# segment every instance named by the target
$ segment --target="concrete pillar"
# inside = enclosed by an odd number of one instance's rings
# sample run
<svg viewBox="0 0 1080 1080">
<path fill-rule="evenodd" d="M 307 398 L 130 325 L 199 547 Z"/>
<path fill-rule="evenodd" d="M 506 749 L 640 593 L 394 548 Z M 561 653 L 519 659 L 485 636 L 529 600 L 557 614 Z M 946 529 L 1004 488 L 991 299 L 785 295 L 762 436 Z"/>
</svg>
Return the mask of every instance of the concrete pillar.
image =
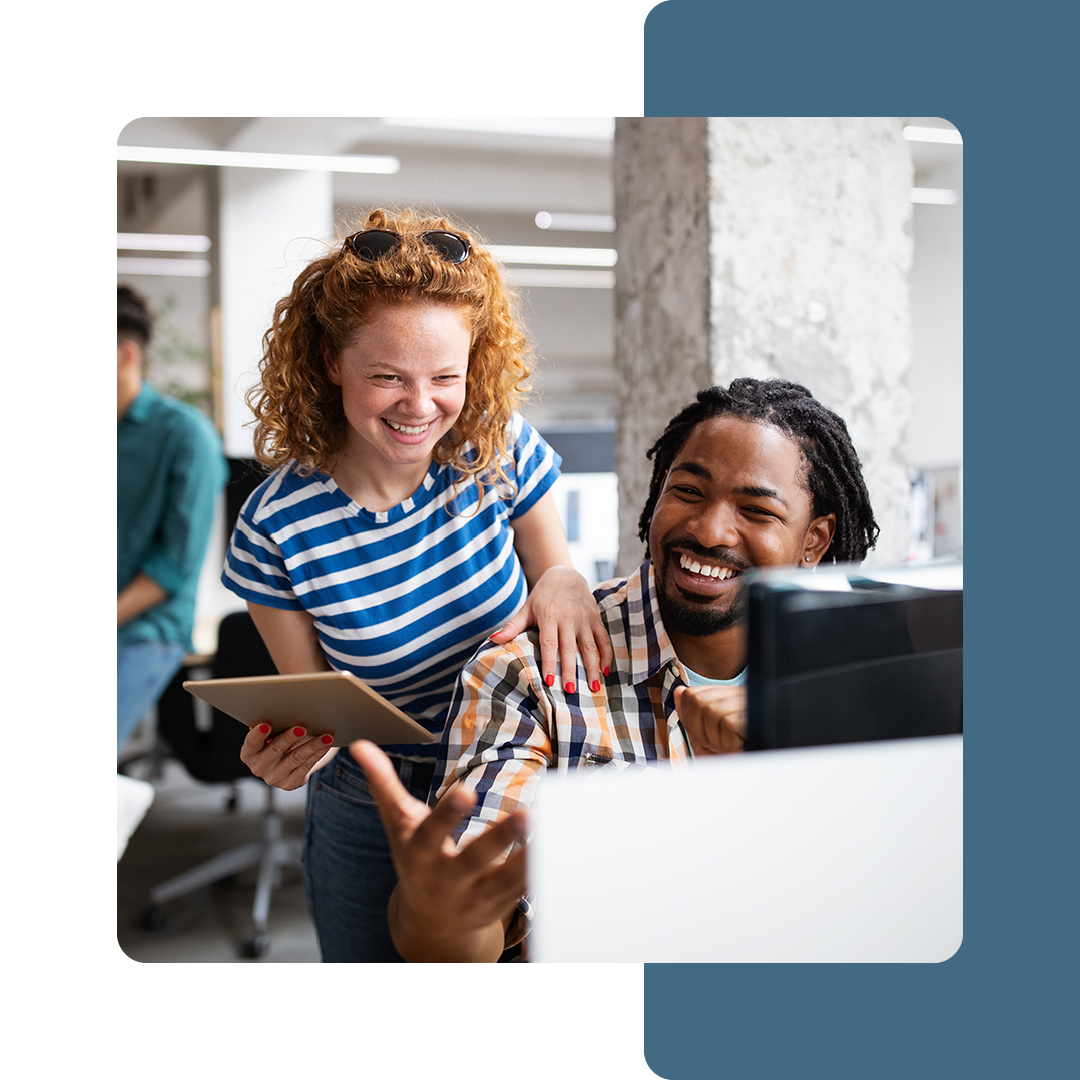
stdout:
<svg viewBox="0 0 1080 1080">
<path fill-rule="evenodd" d="M 710 304 L 708 122 L 706 118 L 617 118 L 613 154 L 614 203 L 618 254 L 615 295 L 616 426 L 615 455 L 619 502 L 619 553 L 616 572 L 626 574 L 639 564 L 645 549 L 637 537 L 639 516 L 647 495 L 651 466 L 644 455 L 671 417 L 703 387 L 711 384 L 709 341 Z"/>
<path fill-rule="evenodd" d="M 266 169 L 224 168 L 219 179 L 221 420 L 226 453 L 232 456 L 252 456 L 251 428 L 245 426 L 252 417 L 243 396 L 256 381 L 262 336 L 270 325 L 275 303 L 287 294 L 299 270 L 311 259 L 323 253 L 332 233 L 334 213 L 330 173 Z"/>
<path fill-rule="evenodd" d="M 703 386 L 743 376 L 785 378 L 800 382 L 845 419 L 861 459 L 882 534 L 872 562 L 903 562 L 908 548 L 908 488 L 904 440 L 912 403 L 906 384 L 911 355 L 911 322 L 908 283 L 912 254 L 910 190 L 913 172 L 900 118 L 646 118 L 616 123 L 614 166 L 619 255 L 616 290 L 616 371 L 619 384 L 617 462 L 620 484 L 620 572 L 630 569 L 641 557 L 636 525 L 651 473 L 643 454 L 671 416 Z M 704 235 L 709 246 L 704 265 L 699 247 Z M 682 333 L 664 334 L 678 324 Z"/>
</svg>

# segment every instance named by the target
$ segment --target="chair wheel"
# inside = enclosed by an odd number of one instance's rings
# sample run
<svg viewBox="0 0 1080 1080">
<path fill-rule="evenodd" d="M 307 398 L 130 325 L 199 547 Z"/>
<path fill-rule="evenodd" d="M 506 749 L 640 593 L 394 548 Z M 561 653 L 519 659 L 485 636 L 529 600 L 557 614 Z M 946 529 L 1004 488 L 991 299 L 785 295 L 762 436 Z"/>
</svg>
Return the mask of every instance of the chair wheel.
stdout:
<svg viewBox="0 0 1080 1080">
<path fill-rule="evenodd" d="M 168 921 L 165 911 L 159 905 L 151 905 L 144 912 L 140 920 L 142 928 L 151 932 L 158 932 L 164 929 Z"/>
<path fill-rule="evenodd" d="M 270 941 L 268 934 L 256 932 L 242 944 L 240 951 L 242 956 L 246 958 L 258 958 L 264 955 L 269 949 Z"/>
</svg>

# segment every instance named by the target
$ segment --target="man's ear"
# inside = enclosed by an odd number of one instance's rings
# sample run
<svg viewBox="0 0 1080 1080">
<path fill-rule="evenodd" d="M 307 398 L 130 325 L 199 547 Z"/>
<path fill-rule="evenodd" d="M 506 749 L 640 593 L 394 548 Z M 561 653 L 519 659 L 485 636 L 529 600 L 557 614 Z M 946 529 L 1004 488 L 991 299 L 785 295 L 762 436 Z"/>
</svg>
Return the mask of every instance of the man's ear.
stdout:
<svg viewBox="0 0 1080 1080">
<path fill-rule="evenodd" d="M 118 359 L 118 372 L 127 370 L 133 367 L 137 369 L 141 366 L 141 350 L 133 339 L 128 338 L 118 343 L 117 349 Z"/>
<path fill-rule="evenodd" d="M 811 522 L 805 535 L 800 565 L 806 568 L 811 568 L 817 565 L 832 543 L 836 527 L 836 516 L 834 512 L 815 519 Z"/>
<path fill-rule="evenodd" d="M 337 360 L 331 353 L 325 341 L 323 341 L 321 348 L 325 370 L 330 381 L 336 385 L 341 385 L 340 368 Z"/>
</svg>

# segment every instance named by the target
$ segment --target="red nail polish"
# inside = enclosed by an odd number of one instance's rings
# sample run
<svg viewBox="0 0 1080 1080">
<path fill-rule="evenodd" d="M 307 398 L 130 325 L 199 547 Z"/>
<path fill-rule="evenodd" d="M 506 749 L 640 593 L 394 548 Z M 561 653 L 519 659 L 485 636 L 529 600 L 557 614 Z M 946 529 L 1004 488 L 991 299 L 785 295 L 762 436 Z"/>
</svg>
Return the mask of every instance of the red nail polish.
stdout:
<svg viewBox="0 0 1080 1080">
<path fill-rule="evenodd" d="M 546 686 L 547 684 L 550 688 L 554 683 L 554 675 L 550 674 L 545 677 Z"/>
<path fill-rule="evenodd" d="M 301 727 L 297 727 L 293 729 L 293 734 L 298 737 L 305 734 L 305 730 Z"/>
<path fill-rule="evenodd" d="M 565 685 L 565 692 L 568 694 L 573 694 L 575 691 L 575 684 L 572 682 L 567 682 Z"/>
<path fill-rule="evenodd" d="M 325 734 L 325 735 L 321 737 L 321 741 L 325 744 L 330 745 L 333 741 L 333 736 L 329 734 Z"/>
<path fill-rule="evenodd" d="M 608 677 L 610 673 L 610 668 L 606 666 L 603 670 L 605 677 Z"/>
<path fill-rule="evenodd" d="M 264 723 L 259 725 L 258 729 L 260 733 L 265 735 L 269 733 L 271 729 L 269 725 Z"/>
<path fill-rule="evenodd" d="M 600 684 L 598 680 L 594 680 L 591 685 L 592 692 L 598 692 L 600 689 Z"/>
</svg>

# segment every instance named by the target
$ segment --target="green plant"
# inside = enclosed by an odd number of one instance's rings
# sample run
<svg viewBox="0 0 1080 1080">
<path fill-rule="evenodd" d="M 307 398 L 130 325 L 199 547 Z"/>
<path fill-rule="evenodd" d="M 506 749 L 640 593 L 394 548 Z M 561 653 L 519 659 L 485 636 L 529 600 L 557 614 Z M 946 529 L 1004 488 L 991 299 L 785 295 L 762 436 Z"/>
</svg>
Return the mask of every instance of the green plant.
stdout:
<svg viewBox="0 0 1080 1080">
<path fill-rule="evenodd" d="M 194 406 L 213 420 L 213 403 L 210 350 L 199 345 L 167 318 L 177 305 L 176 297 L 169 295 L 154 311 L 155 325 L 154 338 L 148 351 L 146 377 L 160 391 Z"/>
</svg>

